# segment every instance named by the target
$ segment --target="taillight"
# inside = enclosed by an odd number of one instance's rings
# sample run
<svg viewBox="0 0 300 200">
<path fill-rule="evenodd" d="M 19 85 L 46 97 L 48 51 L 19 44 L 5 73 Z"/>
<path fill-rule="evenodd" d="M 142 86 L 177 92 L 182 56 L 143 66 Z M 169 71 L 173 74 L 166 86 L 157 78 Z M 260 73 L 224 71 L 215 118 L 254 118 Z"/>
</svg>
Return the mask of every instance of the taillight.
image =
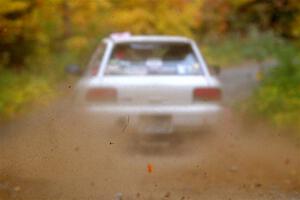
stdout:
<svg viewBox="0 0 300 200">
<path fill-rule="evenodd" d="M 86 97 L 87 101 L 98 102 L 112 102 L 116 101 L 117 97 L 117 91 L 113 88 L 91 88 L 93 89 L 89 89 L 86 95 Z"/>
<path fill-rule="evenodd" d="M 221 100 L 222 96 L 222 93 L 220 89 L 218 88 L 195 88 L 193 92 L 193 95 L 194 101 L 217 101 Z"/>
</svg>

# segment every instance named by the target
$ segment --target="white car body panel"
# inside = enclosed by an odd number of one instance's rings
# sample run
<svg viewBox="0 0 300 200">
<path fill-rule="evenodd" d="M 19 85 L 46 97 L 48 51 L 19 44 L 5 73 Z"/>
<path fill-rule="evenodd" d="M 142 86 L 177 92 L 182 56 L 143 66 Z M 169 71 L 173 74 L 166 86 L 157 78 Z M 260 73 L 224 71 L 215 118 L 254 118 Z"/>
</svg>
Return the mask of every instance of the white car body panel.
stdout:
<svg viewBox="0 0 300 200">
<path fill-rule="evenodd" d="M 220 117 L 222 112 L 222 105 L 218 102 L 193 102 L 193 90 L 198 87 L 213 88 L 220 88 L 221 85 L 217 79 L 210 75 L 205 62 L 195 42 L 189 39 L 183 37 L 165 36 L 134 36 L 119 39 L 105 39 L 104 42 L 107 46 L 100 65 L 100 70 L 96 76 L 88 76 L 81 79 L 77 86 L 77 101 L 81 107 L 81 110 L 94 116 L 98 116 L 112 115 L 118 117 L 128 116 L 132 118 L 131 122 L 138 122 L 139 116 L 149 115 L 147 116 L 167 115 L 171 117 L 173 126 L 199 126 L 216 123 Z M 157 75 L 153 76 L 149 75 L 144 76 L 110 75 L 104 75 L 107 64 L 115 44 L 133 42 L 181 42 L 190 44 L 203 71 L 203 75 L 189 75 L 185 76 L 175 75 Z M 85 98 L 87 91 L 91 88 L 100 88 L 98 87 L 113 88 L 117 91 L 117 102 L 109 103 L 87 102 Z"/>
</svg>

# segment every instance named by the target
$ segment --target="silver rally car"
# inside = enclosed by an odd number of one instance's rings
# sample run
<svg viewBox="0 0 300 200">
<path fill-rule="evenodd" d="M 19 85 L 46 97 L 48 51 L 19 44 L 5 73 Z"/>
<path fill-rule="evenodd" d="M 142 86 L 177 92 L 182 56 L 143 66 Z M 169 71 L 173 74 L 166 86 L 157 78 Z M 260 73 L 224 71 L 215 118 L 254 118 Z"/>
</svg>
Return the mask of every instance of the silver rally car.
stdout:
<svg viewBox="0 0 300 200">
<path fill-rule="evenodd" d="M 119 122 L 130 121 L 130 125 L 136 128 L 139 133 L 158 134 L 172 133 L 179 128 L 199 127 L 209 125 L 213 126 L 217 123 L 222 113 L 221 96 L 221 89 L 219 81 L 215 77 L 211 75 L 203 58 L 196 44 L 193 40 L 184 37 L 170 36 L 133 36 L 127 34 L 114 34 L 103 40 L 94 53 L 88 66 L 87 72 L 77 85 L 76 90 L 76 100 L 78 108 L 83 112 L 93 116 L 92 118 L 102 120 L 101 116 Z"/>
</svg>

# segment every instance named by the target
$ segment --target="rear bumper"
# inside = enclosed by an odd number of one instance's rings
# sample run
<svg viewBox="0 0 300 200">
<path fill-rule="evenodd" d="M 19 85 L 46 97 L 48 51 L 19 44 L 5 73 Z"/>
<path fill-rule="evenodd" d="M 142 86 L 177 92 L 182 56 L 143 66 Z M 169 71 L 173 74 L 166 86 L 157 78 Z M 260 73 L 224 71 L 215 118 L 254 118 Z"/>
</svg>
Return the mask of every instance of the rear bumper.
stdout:
<svg viewBox="0 0 300 200">
<path fill-rule="evenodd" d="M 147 106 L 125 105 L 108 106 L 102 105 L 90 105 L 83 108 L 83 112 L 93 117 L 96 121 L 98 116 L 100 120 L 102 116 L 106 119 L 111 119 L 111 120 L 123 118 L 130 118 L 130 123 L 134 125 L 138 123 L 139 116 L 144 115 L 156 116 L 163 115 L 170 115 L 172 118 L 172 124 L 179 127 L 183 126 L 185 127 L 209 125 L 213 125 L 219 122 L 222 117 L 223 113 L 223 109 L 222 105 L 214 103 L 206 103 L 208 104 L 176 105 L 157 105 L 155 106 L 151 105 Z"/>
</svg>

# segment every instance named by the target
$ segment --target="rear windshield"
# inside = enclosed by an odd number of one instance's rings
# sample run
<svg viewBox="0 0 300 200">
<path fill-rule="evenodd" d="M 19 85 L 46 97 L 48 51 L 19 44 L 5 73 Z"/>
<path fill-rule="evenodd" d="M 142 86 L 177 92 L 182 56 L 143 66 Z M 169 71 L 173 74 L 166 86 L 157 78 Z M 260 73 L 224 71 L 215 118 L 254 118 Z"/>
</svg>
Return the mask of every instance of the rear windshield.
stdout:
<svg viewBox="0 0 300 200">
<path fill-rule="evenodd" d="M 186 43 L 156 43 L 152 42 L 144 43 L 138 42 L 136 43 L 124 43 L 115 45 L 111 56 L 109 60 L 107 68 L 105 74 L 114 75 L 196 75 L 203 74 L 202 69 L 198 61 L 190 44 Z"/>
</svg>

